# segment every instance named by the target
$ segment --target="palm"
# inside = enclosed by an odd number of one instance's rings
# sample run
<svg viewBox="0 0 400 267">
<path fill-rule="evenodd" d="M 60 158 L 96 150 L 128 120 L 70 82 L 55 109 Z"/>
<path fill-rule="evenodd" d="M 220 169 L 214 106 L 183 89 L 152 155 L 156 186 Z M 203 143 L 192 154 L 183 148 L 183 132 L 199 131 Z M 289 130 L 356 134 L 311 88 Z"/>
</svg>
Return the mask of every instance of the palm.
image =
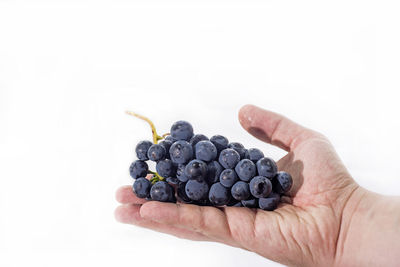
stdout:
<svg viewBox="0 0 400 267">
<path fill-rule="evenodd" d="M 222 208 L 202 207 L 196 205 L 147 202 L 137 199 L 131 192 L 130 188 L 124 187 L 118 192 L 117 197 L 121 203 L 126 204 L 117 209 L 116 214 L 121 221 L 135 224 L 185 238 L 196 240 L 211 240 L 250 250 L 273 260 L 290 265 L 333 264 L 336 252 L 336 246 L 340 230 L 342 212 L 347 200 L 355 186 L 353 181 L 327 140 L 319 134 L 303 128 L 274 113 L 267 112 L 263 113 L 254 107 L 250 106 L 241 111 L 241 122 L 244 128 L 257 137 L 263 140 L 279 146 L 290 152 L 278 162 L 279 169 L 292 173 L 294 184 L 288 196 L 283 198 L 284 203 L 279 206 L 273 213 L 256 209 L 229 207 Z M 252 114 L 253 118 L 247 120 L 248 114 Z"/>
</svg>

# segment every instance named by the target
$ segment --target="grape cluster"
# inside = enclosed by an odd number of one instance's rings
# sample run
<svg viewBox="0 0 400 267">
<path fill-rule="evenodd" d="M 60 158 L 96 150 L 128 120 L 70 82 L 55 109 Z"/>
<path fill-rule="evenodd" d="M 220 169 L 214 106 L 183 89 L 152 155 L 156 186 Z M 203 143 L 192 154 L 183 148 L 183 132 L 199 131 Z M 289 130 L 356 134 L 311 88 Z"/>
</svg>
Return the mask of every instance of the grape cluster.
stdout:
<svg viewBox="0 0 400 267">
<path fill-rule="evenodd" d="M 164 202 L 182 202 L 200 205 L 221 206 L 228 206 L 258 208 L 265 210 L 274 210 L 280 201 L 281 196 L 289 191 L 293 183 L 291 175 L 286 172 L 278 171 L 276 163 L 271 158 L 265 157 L 262 151 L 256 148 L 246 149 L 242 144 L 235 142 L 229 142 L 227 138 L 221 135 L 214 135 L 210 139 L 201 134 L 194 134 L 192 125 L 185 121 L 177 121 L 172 126 L 170 132 L 163 141 L 154 143 L 149 141 L 142 141 L 137 144 L 135 151 L 138 159 L 130 165 L 130 175 L 135 179 L 133 190 L 137 197 Z M 146 160 L 156 161 L 156 172 L 150 171 Z M 145 178 L 149 174 L 153 174 L 150 179 Z"/>
</svg>

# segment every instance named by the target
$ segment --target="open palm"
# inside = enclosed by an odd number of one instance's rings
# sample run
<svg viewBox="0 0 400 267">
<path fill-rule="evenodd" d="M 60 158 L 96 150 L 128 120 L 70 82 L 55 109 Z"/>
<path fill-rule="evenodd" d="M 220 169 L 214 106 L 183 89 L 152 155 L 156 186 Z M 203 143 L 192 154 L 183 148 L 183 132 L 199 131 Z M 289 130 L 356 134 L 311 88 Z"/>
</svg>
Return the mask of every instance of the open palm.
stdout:
<svg viewBox="0 0 400 267">
<path fill-rule="evenodd" d="M 328 140 L 320 134 L 301 126 L 278 114 L 249 105 L 242 108 L 239 114 L 239 119 L 243 127 L 256 137 L 286 150 L 288 154 L 277 162 L 279 169 L 292 173 L 294 184 L 287 197 L 282 198 L 284 202 L 274 212 L 255 209 L 231 207 L 218 208 L 184 204 L 163 203 L 136 198 L 129 186 L 124 186 L 117 191 L 117 200 L 123 204 L 116 209 L 116 216 L 119 221 L 136 225 L 171 234 L 183 238 L 221 242 L 233 246 L 253 251 L 267 258 L 289 265 L 319 265 L 328 266 L 335 265 L 343 249 L 341 243 L 345 207 L 352 204 L 350 200 L 353 193 L 359 188 L 345 168 Z"/>
</svg>

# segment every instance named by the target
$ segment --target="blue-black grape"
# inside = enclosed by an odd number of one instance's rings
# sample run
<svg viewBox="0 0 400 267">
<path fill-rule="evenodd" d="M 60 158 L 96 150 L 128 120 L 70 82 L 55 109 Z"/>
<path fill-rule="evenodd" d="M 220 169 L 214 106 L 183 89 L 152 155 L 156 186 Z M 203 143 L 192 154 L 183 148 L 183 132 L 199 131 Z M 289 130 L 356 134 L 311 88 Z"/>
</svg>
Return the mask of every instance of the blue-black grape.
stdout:
<svg viewBox="0 0 400 267">
<path fill-rule="evenodd" d="M 280 200 L 280 195 L 276 193 L 272 193 L 266 198 L 261 198 L 258 200 L 259 208 L 264 210 L 271 211 L 277 208 L 278 205 Z"/>
<path fill-rule="evenodd" d="M 222 206 L 228 204 L 231 198 L 229 190 L 225 187 L 219 183 L 215 183 L 210 187 L 209 194 L 209 199 L 212 204 L 216 206 Z"/>
<path fill-rule="evenodd" d="M 282 171 L 278 171 L 273 180 L 274 190 L 278 193 L 287 193 L 291 188 L 293 184 L 293 180 L 290 174 L 286 172 Z"/>
<path fill-rule="evenodd" d="M 133 191 L 136 195 L 136 196 L 140 198 L 144 198 L 149 197 L 150 193 L 151 184 L 150 181 L 143 177 L 136 179 L 133 185 Z"/>
<path fill-rule="evenodd" d="M 144 141 L 140 141 L 137 145 L 135 149 L 136 154 L 138 159 L 143 161 L 148 160 L 147 153 L 148 150 L 153 143 L 149 141 L 145 140 Z"/>
<path fill-rule="evenodd" d="M 166 152 L 165 148 L 162 145 L 158 144 L 153 144 L 148 150 L 147 155 L 149 159 L 156 162 L 165 158 Z"/>
<path fill-rule="evenodd" d="M 164 140 L 171 141 L 169 142 L 175 143 L 173 142 L 178 141 L 170 135 L 167 135 Z"/>
<path fill-rule="evenodd" d="M 158 181 L 151 187 L 150 192 L 151 199 L 154 200 L 164 202 L 170 202 L 174 200 L 174 191 L 173 187 L 166 182 L 164 181 Z"/>
<path fill-rule="evenodd" d="M 195 134 L 190 140 L 189 142 L 192 146 L 195 153 L 195 147 L 198 142 L 203 141 L 208 141 L 209 139 L 205 135 L 201 134 Z"/>
<path fill-rule="evenodd" d="M 198 182 L 200 181 L 194 180 L 190 180 L 186 183 L 185 190 L 186 194 L 190 199 L 198 201 L 199 200 L 205 199 L 208 195 L 209 188 L 208 184 L 204 181 Z"/>
<path fill-rule="evenodd" d="M 247 158 L 254 162 L 256 164 L 258 160 L 264 157 L 264 156 L 263 152 L 259 149 L 255 148 L 251 148 L 246 150 L 246 154 L 245 158 Z"/>
<path fill-rule="evenodd" d="M 170 184 L 176 185 L 180 183 L 179 179 L 175 177 L 168 177 L 167 179 L 166 177 L 166 182 L 168 182 Z"/>
<path fill-rule="evenodd" d="M 199 141 L 195 146 L 195 151 L 196 159 L 202 160 L 208 162 L 214 160 L 217 156 L 217 150 L 215 146 L 212 142 L 205 140 L 201 141 Z"/>
<path fill-rule="evenodd" d="M 240 157 L 240 159 L 244 159 L 245 158 L 246 150 L 242 144 L 237 142 L 232 142 L 228 144 L 228 148 L 231 148 L 235 150 L 239 153 Z"/>
<path fill-rule="evenodd" d="M 137 161 L 132 162 L 129 169 L 131 177 L 135 179 L 141 177 L 145 177 L 147 174 L 148 170 L 148 166 L 146 162 L 139 160 L 135 160 Z"/>
<path fill-rule="evenodd" d="M 269 179 L 272 179 L 275 175 L 277 171 L 277 166 L 274 160 L 270 158 L 266 157 L 263 158 L 257 161 L 256 165 L 257 167 L 258 175 L 266 177 Z"/>
<path fill-rule="evenodd" d="M 170 157 L 169 150 L 173 143 L 172 141 L 168 140 L 166 140 L 166 139 L 162 141 L 158 144 L 164 147 L 166 152 L 165 157 L 166 158 L 170 159 Z"/>
<path fill-rule="evenodd" d="M 190 180 L 204 181 L 207 176 L 208 173 L 207 172 L 208 168 L 206 163 L 200 160 L 199 160 L 196 159 L 191 161 L 186 165 L 185 170 L 185 176 Z"/>
<path fill-rule="evenodd" d="M 176 172 L 176 177 L 182 182 L 187 182 L 189 180 L 187 176 L 185 174 L 185 169 L 186 165 L 182 164 L 178 164 Z"/>
<path fill-rule="evenodd" d="M 222 171 L 219 178 L 220 183 L 224 186 L 228 188 L 232 187 L 237 181 L 238 179 L 238 177 L 234 169 L 226 169 Z"/>
<path fill-rule="evenodd" d="M 174 123 L 171 128 L 170 133 L 172 137 L 173 138 L 177 140 L 183 140 L 188 141 L 192 138 L 193 134 L 193 128 L 191 124 L 189 122 L 181 120 Z"/>
<path fill-rule="evenodd" d="M 216 147 L 217 148 L 217 152 L 219 153 L 223 150 L 227 148 L 228 148 L 228 146 L 229 142 L 227 138 L 221 135 L 215 135 L 211 137 L 210 140 Z"/>
<path fill-rule="evenodd" d="M 208 172 L 206 179 L 207 183 L 209 184 L 213 184 L 219 181 L 219 179 L 221 172 L 225 169 L 216 161 L 212 161 L 207 164 Z"/>
<path fill-rule="evenodd" d="M 182 140 L 178 141 L 177 141 L 172 144 L 169 151 L 171 160 L 175 163 L 180 164 L 185 164 L 190 161 L 193 157 L 193 149 L 191 145 L 186 141 Z"/>
<path fill-rule="evenodd" d="M 219 162 L 224 168 L 229 169 L 233 169 L 237 164 L 240 160 L 240 156 L 238 152 L 236 150 L 229 148 L 222 150 L 219 156 Z"/>
<path fill-rule="evenodd" d="M 249 187 L 248 183 L 242 181 L 238 181 L 233 185 L 231 189 L 231 196 L 237 200 L 245 200 L 249 198 L 251 194 L 250 193 Z"/>
<path fill-rule="evenodd" d="M 175 167 L 170 159 L 165 159 L 158 161 L 156 165 L 156 170 L 158 174 L 165 178 L 172 176 L 175 176 Z"/>
<path fill-rule="evenodd" d="M 240 179 L 247 182 L 251 179 L 256 175 L 256 166 L 251 160 L 247 159 L 243 159 L 236 165 L 235 170 Z"/>
<path fill-rule="evenodd" d="M 258 198 L 264 198 L 268 196 L 271 193 L 272 189 L 272 185 L 271 181 L 267 178 L 263 176 L 256 176 L 250 181 L 249 185 L 251 194 L 255 197 Z"/>
<path fill-rule="evenodd" d="M 253 198 L 253 199 L 242 200 L 241 203 L 244 207 L 253 208 L 257 208 L 258 204 L 258 199 Z"/>
</svg>

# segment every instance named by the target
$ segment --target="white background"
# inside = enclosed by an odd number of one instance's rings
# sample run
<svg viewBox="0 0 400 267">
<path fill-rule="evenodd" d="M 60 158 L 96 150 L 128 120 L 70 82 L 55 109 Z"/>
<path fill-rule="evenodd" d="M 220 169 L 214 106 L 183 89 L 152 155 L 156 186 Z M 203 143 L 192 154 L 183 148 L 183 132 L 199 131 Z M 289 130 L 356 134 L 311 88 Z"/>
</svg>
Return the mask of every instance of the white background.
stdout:
<svg viewBox="0 0 400 267">
<path fill-rule="evenodd" d="M 118 186 L 131 183 L 127 169 L 134 156 L 133 149 L 138 140 L 151 138 L 147 124 L 123 114 L 126 109 L 142 113 L 153 119 L 160 132 L 167 132 L 174 121 L 184 119 L 192 122 L 196 131 L 210 136 L 218 132 L 249 147 L 259 147 L 277 160 L 285 153 L 253 138 L 240 128 L 237 118 L 238 109 L 244 104 L 252 103 L 281 113 L 328 136 L 357 182 L 371 190 L 386 194 L 400 194 L 398 151 L 400 147 L 400 107 L 398 98 L 400 65 L 399 10 L 394 1 L 165 1 L 0 1 L 0 266 L 277 266 L 252 253 L 217 244 L 191 242 L 131 226 L 116 223 L 112 214 L 116 204 L 114 193 Z"/>
</svg>

